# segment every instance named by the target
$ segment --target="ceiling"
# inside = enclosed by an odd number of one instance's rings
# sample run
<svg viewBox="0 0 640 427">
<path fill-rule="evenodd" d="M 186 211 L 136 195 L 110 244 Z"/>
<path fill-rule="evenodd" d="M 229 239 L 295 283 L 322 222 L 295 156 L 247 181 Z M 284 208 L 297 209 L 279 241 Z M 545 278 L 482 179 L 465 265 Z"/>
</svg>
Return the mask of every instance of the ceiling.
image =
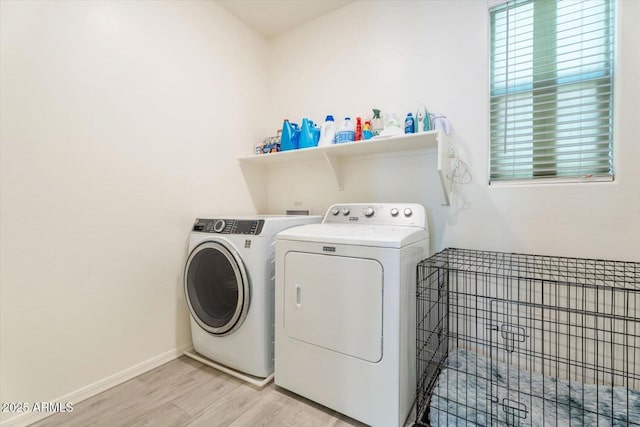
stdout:
<svg viewBox="0 0 640 427">
<path fill-rule="evenodd" d="M 353 2 L 353 0 L 218 0 L 218 3 L 231 13 L 264 36 L 270 38 L 302 24 L 310 21 Z"/>
</svg>

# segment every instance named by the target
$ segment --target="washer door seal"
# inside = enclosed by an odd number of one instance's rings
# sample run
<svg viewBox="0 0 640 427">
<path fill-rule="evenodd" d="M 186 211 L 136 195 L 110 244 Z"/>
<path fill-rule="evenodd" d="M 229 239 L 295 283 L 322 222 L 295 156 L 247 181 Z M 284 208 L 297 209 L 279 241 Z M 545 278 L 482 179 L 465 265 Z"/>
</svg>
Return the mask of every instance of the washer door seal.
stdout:
<svg viewBox="0 0 640 427">
<path fill-rule="evenodd" d="M 250 300 L 248 276 L 241 260 L 236 251 L 220 242 L 208 241 L 197 246 L 190 254 L 186 264 L 184 278 L 185 293 L 191 315 L 203 329 L 215 335 L 223 336 L 231 333 L 241 326 L 247 315 Z"/>
</svg>

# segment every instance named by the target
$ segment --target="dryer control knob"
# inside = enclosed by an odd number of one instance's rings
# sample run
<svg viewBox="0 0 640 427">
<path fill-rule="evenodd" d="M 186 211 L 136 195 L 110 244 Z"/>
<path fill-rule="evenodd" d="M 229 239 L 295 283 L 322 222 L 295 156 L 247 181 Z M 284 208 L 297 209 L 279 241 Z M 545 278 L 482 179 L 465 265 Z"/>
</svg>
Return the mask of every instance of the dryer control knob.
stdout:
<svg viewBox="0 0 640 427">
<path fill-rule="evenodd" d="M 337 208 L 333 208 L 331 211 L 332 215 L 334 215 L 335 216 L 339 214 L 340 210 Z"/>
<path fill-rule="evenodd" d="M 370 217 L 374 215 L 375 212 L 373 208 L 369 207 L 363 209 L 363 213 L 366 217 Z"/>
<path fill-rule="evenodd" d="M 390 214 L 394 217 L 396 217 L 399 213 L 398 209 L 394 208 L 392 208 L 390 212 Z"/>
<path fill-rule="evenodd" d="M 343 215 L 349 215 L 350 211 L 350 209 L 348 208 L 343 208 L 342 211 Z"/>
<path fill-rule="evenodd" d="M 224 229 L 226 224 L 225 221 L 220 219 L 221 220 L 216 220 L 213 227 L 213 230 L 218 233 L 222 232 Z"/>
<path fill-rule="evenodd" d="M 411 209 L 409 208 L 405 208 L 403 212 L 406 217 L 410 217 L 412 214 L 413 213 Z"/>
</svg>

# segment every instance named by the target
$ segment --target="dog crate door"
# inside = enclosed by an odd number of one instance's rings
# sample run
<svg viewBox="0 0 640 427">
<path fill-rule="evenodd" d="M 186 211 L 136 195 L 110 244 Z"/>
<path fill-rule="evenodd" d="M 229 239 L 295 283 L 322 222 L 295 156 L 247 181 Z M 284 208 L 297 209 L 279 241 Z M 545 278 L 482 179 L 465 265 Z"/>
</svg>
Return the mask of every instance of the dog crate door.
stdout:
<svg viewBox="0 0 640 427">
<path fill-rule="evenodd" d="M 489 316 L 491 380 L 490 394 L 492 418 L 509 426 L 531 425 L 531 409 L 532 401 L 529 393 L 531 372 L 536 366 L 531 366 L 535 352 L 541 350 L 532 348 L 532 334 L 535 330 L 536 312 L 539 317 L 543 314 L 530 304 L 510 301 L 490 300 L 490 318 Z"/>
</svg>

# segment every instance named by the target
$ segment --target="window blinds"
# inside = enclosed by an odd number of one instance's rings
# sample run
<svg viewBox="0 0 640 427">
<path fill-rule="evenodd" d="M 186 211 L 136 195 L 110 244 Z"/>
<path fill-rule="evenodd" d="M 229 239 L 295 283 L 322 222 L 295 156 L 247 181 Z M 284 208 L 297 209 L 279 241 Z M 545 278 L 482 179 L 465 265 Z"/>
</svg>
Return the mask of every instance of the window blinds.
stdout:
<svg viewBox="0 0 640 427">
<path fill-rule="evenodd" d="M 613 178 L 612 143 L 613 117 L 614 0 L 513 0 L 490 9 L 491 28 L 490 147 L 490 181 L 522 179 L 561 178 Z"/>
</svg>

